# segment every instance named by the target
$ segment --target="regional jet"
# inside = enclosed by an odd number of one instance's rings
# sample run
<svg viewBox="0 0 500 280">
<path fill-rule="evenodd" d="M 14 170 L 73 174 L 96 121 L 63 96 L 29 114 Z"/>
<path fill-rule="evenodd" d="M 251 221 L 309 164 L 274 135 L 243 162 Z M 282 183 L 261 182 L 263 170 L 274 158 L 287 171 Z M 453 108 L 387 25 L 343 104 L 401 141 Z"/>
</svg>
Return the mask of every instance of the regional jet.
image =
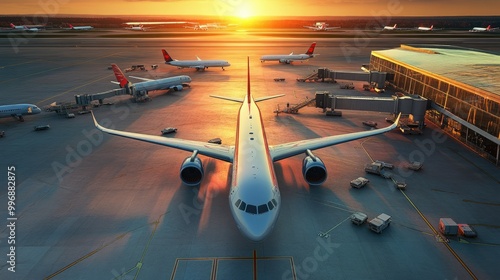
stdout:
<svg viewBox="0 0 500 280">
<path fill-rule="evenodd" d="M 422 31 L 432 31 L 433 29 L 433 25 L 429 26 L 431 27 L 418 27 L 417 30 Z"/>
<path fill-rule="evenodd" d="M 231 64 L 227 61 L 223 60 L 203 60 L 198 57 L 197 56 L 197 60 L 177 60 L 172 58 L 166 51 L 167 50 L 162 49 L 162 53 L 166 64 L 168 64 L 173 66 L 177 66 L 179 68 L 194 68 L 198 71 L 199 70 L 204 70 L 210 67 L 221 67 L 223 71 L 224 69 L 225 71 L 224 67 L 229 67 L 230 65 Z"/>
<path fill-rule="evenodd" d="M 394 26 L 385 26 L 384 25 L 383 30 L 396 30 L 397 28 L 397 24 L 394 24 Z"/>
<path fill-rule="evenodd" d="M 12 23 L 10 23 L 10 27 L 15 30 L 25 31 L 32 32 L 38 32 L 40 30 L 41 26 L 37 25 L 27 25 L 17 26 Z"/>
<path fill-rule="evenodd" d="M 41 109 L 35 105 L 31 104 L 12 104 L 10 105 L 0 105 L 0 118 L 12 116 L 22 122 L 24 121 L 23 115 L 30 115 L 37 114 L 41 112 Z"/>
<path fill-rule="evenodd" d="M 69 29 L 74 30 L 91 30 L 95 27 L 89 26 L 74 26 L 71 24 L 69 24 Z"/>
<path fill-rule="evenodd" d="M 126 88 L 130 90 L 133 88 L 137 91 L 146 91 L 146 92 L 158 90 L 168 90 L 181 91 L 185 87 L 191 82 L 191 77 L 184 75 L 160 79 L 156 80 L 138 77 L 130 76 L 137 79 L 146 80 L 143 82 L 139 82 L 134 84 L 128 80 L 119 67 L 115 64 L 111 64 L 113 70 L 117 81 L 116 83 L 120 85 L 121 88 Z"/>
<path fill-rule="evenodd" d="M 279 63 L 282 63 L 289 64 L 294 61 L 302 61 L 307 60 L 314 57 L 319 54 L 313 54 L 316 44 L 316 42 L 313 42 L 305 54 L 302 54 L 294 55 L 293 52 L 288 55 L 265 55 L 260 58 L 261 62 L 270 61 L 279 61 Z"/>
<path fill-rule="evenodd" d="M 340 27 L 327 27 L 330 25 L 324 22 L 315 22 L 317 23 L 313 26 L 303 26 L 306 28 L 310 29 L 314 31 L 333 31 L 331 30 L 342 28 Z"/>
<path fill-rule="evenodd" d="M 95 127 L 106 133 L 118 136 L 165 146 L 186 151 L 192 154 L 184 159 L 180 168 L 180 178 L 186 186 L 198 186 L 202 180 L 204 172 L 202 162 L 198 155 L 202 155 L 227 162 L 232 164 L 232 170 L 231 185 L 229 193 L 229 207 L 237 226 L 244 236 L 253 241 L 260 241 L 270 234 L 276 222 L 281 206 L 281 198 L 273 163 L 277 161 L 297 155 L 304 154 L 302 169 L 304 178 L 310 185 L 321 185 L 327 178 L 326 168 L 321 159 L 313 154 L 313 150 L 380 134 L 387 132 L 397 127 L 399 116 L 393 124 L 384 128 L 292 142 L 269 146 L 264 128 L 264 123 L 257 102 L 283 96 L 281 95 L 253 98 L 250 89 L 250 69 L 248 58 L 247 92 L 243 99 L 236 98 L 216 96 L 214 97 L 242 103 L 239 110 L 236 128 L 236 141 L 234 146 L 223 145 L 204 142 L 142 134 L 116 130 L 103 127 L 96 120 L 92 112 Z"/>
<path fill-rule="evenodd" d="M 485 28 L 481 27 L 475 27 L 472 29 L 468 31 L 471 32 L 487 32 L 492 31 L 498 29 L 498 27 L 496 28 L 491 28 L 491 25 L 489 25 Z"/>
<path fill-rule="evenodd" d="M 167 25 L 185 24 L 189 22 L 181 22 L 129 22 L 123 23 L 128 26 L 124 28 L 128 30 L 139 31 L 145 31 L 153 27 L 144 27 L 147 26 L 152 26 Z"/>
</svg>

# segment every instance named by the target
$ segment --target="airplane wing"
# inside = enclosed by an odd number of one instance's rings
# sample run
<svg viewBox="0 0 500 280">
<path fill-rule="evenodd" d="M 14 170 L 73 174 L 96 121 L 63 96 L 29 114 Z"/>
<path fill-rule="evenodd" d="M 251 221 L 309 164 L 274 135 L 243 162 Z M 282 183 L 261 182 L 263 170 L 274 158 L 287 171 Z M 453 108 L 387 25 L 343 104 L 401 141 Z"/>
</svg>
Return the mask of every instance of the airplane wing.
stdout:
<svg viewBox="0 0 500 280">
<path fill-rule="evenodd" d="M 277 161 L 283 159 L 303 153 L 307 150 L 314 150 L 330 146 L 355 140 L 387 132 L 397 127 L 399 121 L 400 115 L 392 125 L 384 128 L 366 131 L 350 133 L 348 134 L 331 136 L 313 139 L 303 140 L 287 143 L 276 145 L 271 145 L 269 146 L 271 157 L 273 161 Z"/>
<path fill-rule="evenodd" d="M 234 146 L 214 144 L 206 142 L 186 140 L 174 138 L 167 138 L 160 136 L 149 135 L 116 130 L 103 127 L 97 122 L 93 113 L 91 111 L 96 128 L 106 133 L 127 138 L 155 144 L 161 145 L 186 151 L 191 152 L 196 150 L 199 154 L 231 163 L 233 162 L 234 156 Z"/>
<path fill-rule="evenodd" d="M 342 27 L 325 27 L 327 28 L 323 28 L 328 31 L 330 30 L 339 29 Z"/>
<path fill-rule="evenodd" d="M 177 22 L 173 22 L 173 21 L 171 22 L 127 22 L 124 24 L 129 25 L 159 25 L 176 24 L 187 24 L 188 22 L 183 21 Z"/>
<path fill-rule="evenodd" d="M 313 29 L 311 30 L 315 30 L 318 28 L 314 26 L 303 26 L 304 28 Z"/>
</svg>

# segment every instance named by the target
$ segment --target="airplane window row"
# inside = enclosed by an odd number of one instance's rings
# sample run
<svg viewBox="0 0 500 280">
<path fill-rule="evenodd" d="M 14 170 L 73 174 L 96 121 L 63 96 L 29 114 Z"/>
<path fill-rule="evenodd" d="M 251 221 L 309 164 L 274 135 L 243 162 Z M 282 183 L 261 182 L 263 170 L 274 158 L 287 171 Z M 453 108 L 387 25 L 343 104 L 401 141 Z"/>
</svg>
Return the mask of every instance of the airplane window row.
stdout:
<svg viewBox="0 0 500 280">
<path fill-rule="evenodd" d="M 248 213 L 253 214 L 262 214 L 274 209 L 277 205 L 277 203 L 275 199 L 273 199 L 266 204 L 262 204 L 258 206 L 253 205 L 245 203 L 245 202 L 239 199 L 235 202 L 235 206 L 239 209 Z"/>
</svg>

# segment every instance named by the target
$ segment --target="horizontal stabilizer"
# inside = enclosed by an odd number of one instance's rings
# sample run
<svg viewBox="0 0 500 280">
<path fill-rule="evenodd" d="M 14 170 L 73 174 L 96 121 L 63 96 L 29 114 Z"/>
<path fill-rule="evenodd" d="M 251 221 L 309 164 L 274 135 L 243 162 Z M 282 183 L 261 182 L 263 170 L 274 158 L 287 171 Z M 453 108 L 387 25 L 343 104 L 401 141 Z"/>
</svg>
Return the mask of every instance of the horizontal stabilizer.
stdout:
<svg viewBox="0 0 500 280">
<path fill-rule="evenodd" d="M 262 101 L 276 98 L 281 97 L 286 95 L 284 94 L 278 94 L 280 95 L 269 96 L 257 98 L 254 99 L 255 102 L 259 102 Z"/>
<path fill-rule="evenodd" d="M 244 100 L 241 98 L 225 97 L 224 96 L 210 95 L 210 97 L 221 99 L 237 102 L 242 103 Z"/>
</svg>

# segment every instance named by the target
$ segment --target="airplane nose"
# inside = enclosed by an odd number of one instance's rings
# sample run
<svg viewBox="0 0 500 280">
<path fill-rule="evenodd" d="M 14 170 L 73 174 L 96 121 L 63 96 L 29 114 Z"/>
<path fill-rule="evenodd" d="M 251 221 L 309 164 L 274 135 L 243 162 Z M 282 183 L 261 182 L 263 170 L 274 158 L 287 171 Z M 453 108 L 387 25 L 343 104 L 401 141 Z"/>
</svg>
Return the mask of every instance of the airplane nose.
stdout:
<svg viewBox="0 0 500 280">
<path fill-rule="evenodd" d="M 276 212 L 268 212 L 268 213 L 256 215 L 252 214 L 244 213 L 240 219 L 240 228 L 247 237 L 253 241 L 260 241 L 264 239 L 271 231 L 273 227 L 277 217 Z"/>
<path fill-rule="evenodd" d="M 36 115 L 36 113 L 41 113 L 41 109 L 39 107 L 35 107 L 33 110 L 33 111 Z"/>
</svg>

